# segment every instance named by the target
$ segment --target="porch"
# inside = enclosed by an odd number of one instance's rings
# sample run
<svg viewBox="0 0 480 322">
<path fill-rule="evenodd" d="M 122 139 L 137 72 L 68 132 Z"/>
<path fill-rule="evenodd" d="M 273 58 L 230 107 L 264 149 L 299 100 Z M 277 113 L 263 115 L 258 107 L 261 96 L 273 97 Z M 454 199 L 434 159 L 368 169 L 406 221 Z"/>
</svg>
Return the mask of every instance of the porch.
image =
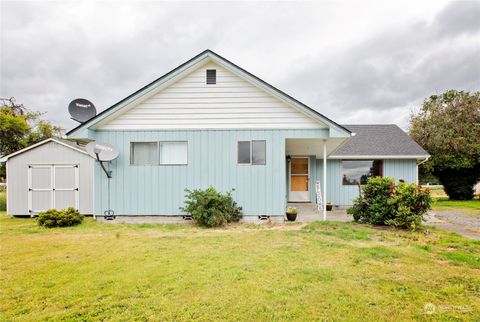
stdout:
<svg viewBox="0 0 480 322">
<path fill-rule="evenodd" d="M 296 222 L 300 222 L 305 223 L 316 221 L 323 220 L 323 210 L 318 211 L 316 203 L 300 203 L 290 202 L 286 205 L 289 207 L 295 207 L 298 212 Z M 327 211 L 327 220 L 332 221 L 348 222 L 353 221 L 353 216 L 346 213 L 346 208 L 334 207 L 331 211 Z"/>
<path fill-rule="evenodd" d="M 293 206 L 297 208 L 300 221 L 330 220 L 329 215 L 345 218 L 341 221 L 350 220 L 350 218 L 341 216 L 347 215 L 345 211 L 326 211 L 326 203 L 332 200 L 330 193 L 327 189 L 331 183 L 327 182 L 328 156 L 345 142 L 346 138 L 287 138 L 285 146 L 286 168 L 286 206 Z"/>
</svg>

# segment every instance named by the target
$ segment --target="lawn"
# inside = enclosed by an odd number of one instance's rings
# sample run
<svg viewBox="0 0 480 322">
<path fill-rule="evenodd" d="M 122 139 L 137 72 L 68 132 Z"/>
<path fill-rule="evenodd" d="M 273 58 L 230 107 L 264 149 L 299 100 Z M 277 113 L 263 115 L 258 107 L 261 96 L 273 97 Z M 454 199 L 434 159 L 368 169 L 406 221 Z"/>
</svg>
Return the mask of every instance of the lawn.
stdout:
<svg viewBox="0 0 480 322">
<path fill-rule="evenodd" d="M 474 200 L 460 201 L 450 200 L 447 198 L 437 198 L 434 203 L 433 206 L 435 208 L 450 208 L 465 209 L 469 209 L 476 210 L 480 211 L 480 200 L 476 199 Z"/>
<path fill-rule="evenodd" d="M 432 206 L 432 210 L 445 211 L 452 211 L 457 213 L 459 209 L 461 213 L 480 220 L 480 200 L 477 199 L 465 201 L 458 201 L 450 200 L 447 198 L 436 198 Z"/>
<path fill-rule="evenodd" d="M 238 224 L 225 229 L 205 229 L 179 224 L 112 225 L 95 223 L 91 218 L 78 227 L 48 230 L 36 226 L 32 219 L 11 219 L 1 212 L 0 225 L 1 286 L 0 311 L 3 320 L 175 320 L 179 321 L 246 320 L 369 320 L 452 319 L 475 320 L 480 316 L 480 241 L 468 240 L 457 235 L 431 229 L 429 234 L 375 229 L 351 223 L 314 223 L 307 225 L 268 225 Z"/>
</svg>

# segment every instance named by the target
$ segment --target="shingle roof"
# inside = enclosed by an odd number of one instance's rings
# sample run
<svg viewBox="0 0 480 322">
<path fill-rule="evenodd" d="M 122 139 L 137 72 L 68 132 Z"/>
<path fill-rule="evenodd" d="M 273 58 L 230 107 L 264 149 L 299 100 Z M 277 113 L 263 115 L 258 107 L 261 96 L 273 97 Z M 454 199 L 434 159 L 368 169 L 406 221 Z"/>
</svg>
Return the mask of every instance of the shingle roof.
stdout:
<svg viewBox="0 0 480 322">
<path fill-rule="evenodd" d="M 397 125 L 391 124 L 385 125 L 342 125 L 352 132 L 357 134 L 352 137 L 342 146 L 331 155 L 335 157 L 344 156 L 354 157 L 352 156 L 388 156 L 411 157 L 420 158 L 428 156 L 428 153 L 421 147 L 402 130 Z"/>
</svg>

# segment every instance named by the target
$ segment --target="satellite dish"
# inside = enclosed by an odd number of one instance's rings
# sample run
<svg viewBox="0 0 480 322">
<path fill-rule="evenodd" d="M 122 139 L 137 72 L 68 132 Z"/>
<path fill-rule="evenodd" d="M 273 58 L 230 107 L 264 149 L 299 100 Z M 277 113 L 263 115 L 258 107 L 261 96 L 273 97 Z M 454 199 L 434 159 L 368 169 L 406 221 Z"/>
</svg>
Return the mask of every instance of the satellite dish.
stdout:
<svg viewBox="0 0 480 322">
<path fill-rule="evenodd" d="M 83 123 L 96 116 L 96 110 L 95 106 L 91 102 L 86 99 L 79 98 L 74 100 L 69 104 L 68 109 L 72 119 L 78 122 Z"/>
<path fill-rule="evenodd" d="M 97 159 L 97 154 L 98 156 L 98 160 L 102 162 L 104 161 L 107 162 L 113 160 L 117 158 L 119 154 L 119 152 L 116 148 L 109 144 L 94 141 L 87 144 L 85 147 L 87 153 L 94 158 Z"/>
</svg>

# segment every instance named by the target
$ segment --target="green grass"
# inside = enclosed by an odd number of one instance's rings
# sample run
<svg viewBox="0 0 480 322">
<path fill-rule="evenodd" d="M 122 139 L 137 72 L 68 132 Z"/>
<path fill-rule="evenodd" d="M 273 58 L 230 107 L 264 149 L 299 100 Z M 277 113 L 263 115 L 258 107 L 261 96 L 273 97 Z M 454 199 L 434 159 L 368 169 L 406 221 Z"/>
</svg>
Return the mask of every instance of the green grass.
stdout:
<svg viewBox="0 0 480 322">
<path fill-rule="evenodd" d="M 53 320 L 57 321 L 100 320 L 151 320 L 202 321 L 225 320 L 231 321 L 312 320 L 477 320 L 480 315 L 480 269 L 479 265 L 480 243 L 436 229 L 430 229 L 430 233 L 381 230 L 358 224 L 323 222 L 306 225 L 234 225 L 224 229 L 204 229 L 188 225 L 172 224 L 116 225 L 95 223 L 90 217 L 80 227 L 47 229 L 36 226 L 33 219 L 11 219 L 2 214 L 0 220 L 0 320 Z M 435 309 L 432 315 L 427 314 L 424 306 L 433 304 Z"/>
<path fill-rule="evenodd" d="M 449 200 L 448 198 L 437 198 L 434 202 L 433 207 L 436 208 L 449 208 L 468 209 L 479 210 L 480 212 L 480 200 L 476 199 L 472 200 L 462 201 Z"/>
<path fill-rule="evenodd" d="M 433 210 L 446 211 L 452 211 L 459 210 L 463 212 L 463 214 L 467 215 L 472 216 L 480 220 L 480 200 L 477 199 L 465 201 L 458 201 L 450 200 L 447 198 L 438 198 L 434 200 L 432 207 Z"/>
</svg>

